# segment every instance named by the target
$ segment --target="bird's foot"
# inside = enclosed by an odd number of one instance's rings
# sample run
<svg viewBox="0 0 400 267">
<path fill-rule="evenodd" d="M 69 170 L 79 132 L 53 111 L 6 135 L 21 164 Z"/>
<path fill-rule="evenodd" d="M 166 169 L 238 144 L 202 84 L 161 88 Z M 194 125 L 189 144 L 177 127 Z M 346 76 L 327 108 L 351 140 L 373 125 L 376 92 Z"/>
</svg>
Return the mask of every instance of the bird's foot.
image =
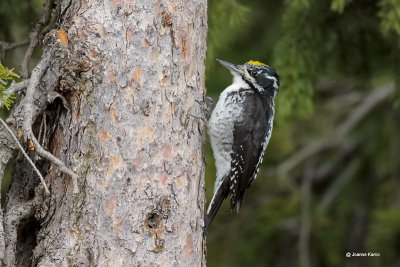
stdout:
<svg viewBox="0 0 400 267">
<path fill-rule="evenodd" d="M 196 103 L 198 103 L 201 111 L 201 116 L 194 115 L 192 114 L 188 114 L 188 116 L 190 116 L 200 120 L 204 122 L 207 127 L 208 127 L 208 123 L 207 118 L 208 117 L 211 115 L 212 108 L 214 103 L 212 98 L 208 96 L 206 96 L 204 101 L 195 100 Z"/>
<path fill-rule="evenodd" d="M 191 114 L 188 113 L 187 115 L 195 118 L 199 120 L 203 121 L 206 126 L 207 127 L 208 127 L 208 123 L 207 119 L 203 116 L 204 117 L 201 117 Z"/>
</svg>

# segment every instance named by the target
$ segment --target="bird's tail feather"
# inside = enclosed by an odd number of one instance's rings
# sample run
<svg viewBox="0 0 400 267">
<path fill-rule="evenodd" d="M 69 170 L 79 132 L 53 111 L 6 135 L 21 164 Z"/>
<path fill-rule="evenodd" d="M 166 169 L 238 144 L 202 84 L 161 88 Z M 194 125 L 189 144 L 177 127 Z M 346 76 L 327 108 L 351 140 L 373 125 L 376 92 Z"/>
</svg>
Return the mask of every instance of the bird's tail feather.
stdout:
<svg viewBox="0 0 400 267">
<path fill-rule="evenodd" d="M 229 192 L 229 179 L 222 179 L 223 182 L 218 186 L 214 193 L 214 195 L 209 205 L 206 216 L 205 220 L 204 235 L 206 235 L 209 227 L 216 214 L 224 199 L 228 196 Z"/>
</svg>

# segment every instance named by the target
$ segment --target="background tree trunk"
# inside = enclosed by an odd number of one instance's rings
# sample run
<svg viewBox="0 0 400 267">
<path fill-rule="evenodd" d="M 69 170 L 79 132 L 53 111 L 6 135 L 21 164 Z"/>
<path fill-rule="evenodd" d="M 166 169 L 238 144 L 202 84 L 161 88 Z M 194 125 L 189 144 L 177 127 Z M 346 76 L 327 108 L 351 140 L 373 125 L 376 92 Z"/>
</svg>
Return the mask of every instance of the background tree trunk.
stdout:
<svg viewBox="0 0 400 267">
<path fill-rule="evenodd" d="M 207 23 L 206 0 L 135 1 L 131 0 L 83 1 L 71 1 L 60 2 L 59 29 L 50 31 L 45 37 L 46 46 L 42 59 L 45 70 L 35 94 L 33 114 L 33 130 L 37 138 L 51 153 L 59 158 L 78 175 L 79 194 L 73 195 L 71 178 L 45 159 L 35 158 L 52 194 L 46 197 L 37 177 L 22 156 L 17 159 L 4 215 L 5 265 L 76 266 L 195 266 L 204 265 L 205 255 L 202 234 L 204 207 L 204 162 L 202 145 L 204 137 L 202 122 L 187 114 L 201 115 L 198 101 L 203 101 Z M 21 108 L 27 100 L 23 98 L 11 115 L 17 129 L 21 128 L 24 110 Z M 2 167 L 11 153 L 7 152 L 2 158 Z M 36 153 L 30 152 L 33 159 Z"/>
</svg>

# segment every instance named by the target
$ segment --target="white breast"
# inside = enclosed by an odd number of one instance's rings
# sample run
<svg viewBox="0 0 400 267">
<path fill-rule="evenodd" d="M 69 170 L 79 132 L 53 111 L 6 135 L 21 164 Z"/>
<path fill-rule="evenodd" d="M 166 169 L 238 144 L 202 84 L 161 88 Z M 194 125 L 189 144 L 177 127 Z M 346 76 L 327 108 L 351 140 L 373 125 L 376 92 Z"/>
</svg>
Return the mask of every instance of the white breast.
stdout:
<svg viewBox="0 0 400 267">
<path fill-rule="evenodd" d="M 222 180 L 225 175 L 229 174 L 231 165 L 231 156 L 233 140 L 233 131 L 234 123 L 238 121 L 243 120 L 242 115 L 243 99 L 240 98 L 238 94 L 234 94 L 241 89 L 246 89 L 250 88 L 247 83 L 242 80 L 240 76 L 235 75 L 233 84 L 228 87 L 222 92 L 209 120 L 209 134 L 215 160 L 217 175 L 214 187 L 214 192 Z"/>
</svg>

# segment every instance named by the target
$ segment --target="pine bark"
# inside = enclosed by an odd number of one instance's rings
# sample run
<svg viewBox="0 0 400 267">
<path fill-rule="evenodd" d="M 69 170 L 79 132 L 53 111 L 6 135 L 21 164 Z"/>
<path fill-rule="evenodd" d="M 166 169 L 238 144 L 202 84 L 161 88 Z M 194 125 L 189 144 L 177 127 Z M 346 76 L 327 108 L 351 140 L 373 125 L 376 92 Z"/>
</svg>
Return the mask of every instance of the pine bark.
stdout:
<svg viewBox="0 0 400 267">
<path fill-rule="evenodd" d="M 207 9 L 206 0 L 183 1 L 179 0 L 159 1 L 110 0 L 104 1 L 61 1 L 60 27 L 45 35 L 45 47 L 42 60 L 46 60 L 46 69 L 35 94 L 33 114 L 35 135 L 51 153 L 63 161 L 78 177 L 79 194 L 74 194 L 71 178 L 42 157 L 35 159 L 52 193 L 46 197 L 38 178 L 23 158 L 18 156 L 14 162 L 15 168 L 4 212 L 4 266 L 205 266 L 205 254 L 202 234 L 204 209 L 204 166 L 203 147 L 204 135 L 203 122 L 190 115 L 201 116 L 201 104 L 205 91 L 204 83 L 207 24 Z M 22 126 L 24 98 L 14 110 L 11 117 L 15 124 L 15 132 Z M 15 148 L 9 145 L 2 159 L 2 167 Z M 29 151 L 30 155 L 35 158 L 35 151 Z"/>
</svg>

